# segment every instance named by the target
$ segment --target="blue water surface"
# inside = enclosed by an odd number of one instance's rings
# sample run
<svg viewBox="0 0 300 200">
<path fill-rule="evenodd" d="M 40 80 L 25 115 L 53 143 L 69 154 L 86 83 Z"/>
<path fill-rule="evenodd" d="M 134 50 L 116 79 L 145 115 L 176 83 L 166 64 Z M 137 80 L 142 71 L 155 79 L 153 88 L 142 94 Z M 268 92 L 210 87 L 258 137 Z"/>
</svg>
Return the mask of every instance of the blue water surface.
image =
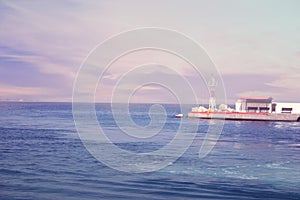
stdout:
<svg viewBox="0 0 300 200">
<path fill-rule="evenodd" d="M 97 160 L 89 153 L 79 138 L 73 120 L 71 103 L 46 103 L 0 102 L 0 199 L 300 199 L 300 123 L 294 122 L 276 122 L 226 121 L 221 135 L 218 142 L 210 154 L 203 159 L 199 158 L 198 153 L 210 121 L 186 118 L 180 119 L 172 118 L 175 113 L 187 113 L 191 106 L 186 105 L 180 110 L 180 105 L 163 105 L 167 114 L 164 126 L 159 134 L 148 140 L 132 140 L 119 130 L 112 113 L 110 104 L 96 104 L 96 110 L 99 124 L 106 133 L 112 142 L 122 149 L 138 153 L 154 151 L 161 148 L 172 140 L 181 122 L 186 125 L 199 123 L 194 142 L 180 158 L 159 171 L 138 174 L 122 172 L 108 167 Z M 151 104 L 131 104 L 129 109 L 133 122 L 142 127 L 147 126 L 154 115 L 150 116 L 149 111 Z M 126 116 L 125 111 L 121 109 L 118 114 Z"/>
</svg>

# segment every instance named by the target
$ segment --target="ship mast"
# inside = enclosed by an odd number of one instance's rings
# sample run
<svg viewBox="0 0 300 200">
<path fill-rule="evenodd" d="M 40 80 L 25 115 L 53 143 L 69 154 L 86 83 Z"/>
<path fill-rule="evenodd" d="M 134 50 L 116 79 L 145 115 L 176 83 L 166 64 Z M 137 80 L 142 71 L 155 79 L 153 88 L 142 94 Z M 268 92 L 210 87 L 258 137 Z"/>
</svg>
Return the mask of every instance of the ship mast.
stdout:
<svg viewBox="0 0 300 200">
<path fill-rule="evenodd" d="M 210 94 L 209 105 L 209 110 L 211 111 L 215 111 L 216 109 L 216 98 L 215 93 L 217 85 L 217 81 L 215 79 L 213 75 L 212 75 L 210 80 L 208 82 L 208 86 Z"/>
</svg>

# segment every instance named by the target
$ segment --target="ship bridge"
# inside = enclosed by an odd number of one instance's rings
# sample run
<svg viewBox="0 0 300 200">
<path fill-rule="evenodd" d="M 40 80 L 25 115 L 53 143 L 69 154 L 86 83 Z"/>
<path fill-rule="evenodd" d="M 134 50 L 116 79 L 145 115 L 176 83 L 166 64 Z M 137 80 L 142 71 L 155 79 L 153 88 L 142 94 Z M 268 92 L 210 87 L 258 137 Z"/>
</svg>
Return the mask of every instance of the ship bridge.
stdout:
<svg viewBox="0 0 300 200">
<path fill-rule="evenodd" d="M 238 99 L 235 106 L 236 106 L 236 111 L 239 112 L 272 112 L 275 108 L 273 110 L 272 103 L 273 98 L 271 97 L 240 97 L 242 98 Z"/>
<path fill-rule="evenodd" d="M 254 112 L 259 113 L 263 112 L 268 113 L 280 113 L 299 114 L 300 112 L 300 103 L 292 103 L 272 102 L 273 98 L 271 97 L 241 97 L 241 98 L 237 100 L 235 106 L 236 112 Z"/>
</svg>

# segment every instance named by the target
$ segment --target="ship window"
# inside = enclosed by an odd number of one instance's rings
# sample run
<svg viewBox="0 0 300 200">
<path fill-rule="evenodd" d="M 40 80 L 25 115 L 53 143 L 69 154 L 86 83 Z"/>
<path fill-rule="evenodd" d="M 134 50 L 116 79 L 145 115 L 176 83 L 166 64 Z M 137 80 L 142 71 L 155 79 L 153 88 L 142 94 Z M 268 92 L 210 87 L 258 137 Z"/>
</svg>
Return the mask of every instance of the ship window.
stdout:
<svg viewBox="0 0 300 200">
<path fill-rule="evenodd" d="M 282 111 L 282 113 L 291 113 L 292 112 L 292 108 L 284 108 L 283 106 Z"/>
<path fill-rule="evenodd" d="M 256 112 L 258 108 L 259 107 L 248 107 L 248 112 Z"/>
<path fill-rule="evenodd" d="M 276 104 L 274 102 L 272 105 L 272 112 L 275 112 L 276 110 Z"/>
<path fill-rule="evenodd" d="M 269 108 L 267 107 L 260 107 L 260 112 L 268 112 L 269 110 Z"/>
</svg>

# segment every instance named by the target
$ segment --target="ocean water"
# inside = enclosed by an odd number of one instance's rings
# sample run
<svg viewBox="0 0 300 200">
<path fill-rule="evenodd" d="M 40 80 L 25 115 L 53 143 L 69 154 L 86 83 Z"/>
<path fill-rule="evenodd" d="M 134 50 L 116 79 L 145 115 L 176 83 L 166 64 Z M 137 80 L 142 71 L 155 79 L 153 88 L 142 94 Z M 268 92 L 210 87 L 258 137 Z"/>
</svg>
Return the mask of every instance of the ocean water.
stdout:
<svg viewBox="0 0 300 200">
<path fill-rule="evenodd" d="M 176 113 L 182 112 L 187 113 L 191 106 L 185 106 L 181 111 L 179 105 L 163 105 L 167 114 L 165 123 L 159 134 L 148 139 L 131 140 L 120 131 L 113 115 L 109 104 L 97 104 L 96 109 L 99 123 L 110 139 L 117 146 L 125 150 L 137 153 L 150 152 L 169 144 L 181 124 L 192 125 L 198 124 L 196 135 L 192 144 L 181 157 L 164 168 L 158 171 L 143 173 L 134 173 L 122 172 L 108 167 L 93 157 L 84 146 L 77 133 L 73 120 L 71 103 L 26 103 L 0 102 L 0 199 L 300 199 L 300 123 L 282 122 L 244 122 L 226 121 L 218 142 L 207 157 L 200 159 L 198 153 L 207 129 L 210 124 L 209 120 L 190 119 L 186 118 L 178 119 L 171 117 Z M 151 120 L 149 113 L 150 104 L 134 104 L 129 106 L 133 122 L 141 126 L 147 126 Z M 122 160 L 118 160 L 116 155 L 116 163 L 122 166 Z M 119 115 L 121 122 L 123 112 L 121 108 Z"/>
</svg>

